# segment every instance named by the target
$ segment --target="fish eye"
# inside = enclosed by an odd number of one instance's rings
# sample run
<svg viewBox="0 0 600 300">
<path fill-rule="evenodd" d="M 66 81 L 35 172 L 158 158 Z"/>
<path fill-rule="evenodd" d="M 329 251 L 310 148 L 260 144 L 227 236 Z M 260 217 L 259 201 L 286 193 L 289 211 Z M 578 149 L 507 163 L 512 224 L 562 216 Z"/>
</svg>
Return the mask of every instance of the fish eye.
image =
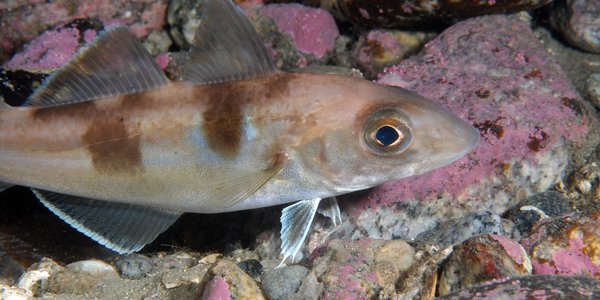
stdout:
<svg viewBox="0 0 600 300">
<path fill-rule="evenodd" d="M 376 154 L 386 156 L 395 155 L 404 151 L 411 145 L 413 137 L 411 126 L 408 117 L 395 108 L 384 108 L 375 112 L 370 116 L 365 124 L 363 134 L 364 140 L 370 150 Z"/>
<path fill-rule="evenodd" d="M 396 128 L 393 127 L 388 125 L 385 125 L 376 130 L 375 135 L 376 142 L 383 146 L 390 146 L 402 139 L 401 134 L 401 133 L 398 132 Z"/>
</svg>

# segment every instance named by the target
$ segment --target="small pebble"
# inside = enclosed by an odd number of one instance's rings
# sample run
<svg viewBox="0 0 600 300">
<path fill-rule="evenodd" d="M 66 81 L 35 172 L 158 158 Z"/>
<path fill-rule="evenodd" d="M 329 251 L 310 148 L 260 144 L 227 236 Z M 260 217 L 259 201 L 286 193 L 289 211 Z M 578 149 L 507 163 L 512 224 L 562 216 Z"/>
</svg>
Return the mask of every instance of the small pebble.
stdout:
<svg viewBox="0 0 600 300">
<path fill-rule="evenodd" d="M 286 299 L 298 291 L 302 281 L 309 271 L 306 267 L 298 265 L 293 265 L 291 266 L 283 267 L 271 270 L 265 273 L 261 278 L 263 291 L 264 291 L 268 299 L 273 300 L 281 300 Z"/>
<path fill-rule="evenodd" d="M 219 276 L 225 279 L 229 287 L 229 292 L 232 298 L 237 299 L 254 299 L 258 300 L 265 299 L 261 290 L 256 281 L 242 270 L 233 262 L 226 259 L 222 259 L 215 264 L 209 271 L 210 276 Z"/>
<path fill-rule="evenodd" d="M 227 300 L 231 299 L 231 295 L 229 292 L 229 286 L 223 277 L 219 276 L 215 276 L 212 280 L 209 281 L 202 292 L 201 300 Z"/>
<path fill-rule="evenodd" d="M 454 299 L 458 300 L 469 299 L 513 299 L 517 300 L 534 299 L 598 299 L 600 296 L 600 280 L 595 280 L 590 278 L 570 276 L 519 276 L 505 279 L 492 281 L 478 285 L 473 286 L 436 299 Z"/>
<path fill-rule="evenodd" d="M 48 283 L 48 279 L 55 273 L 61 271 L 63 268 L 54 261 L 48 258 L 44 258 L 39 262 L 34 264 L 28 268 L 27 272 L 22 275 L 19 279 L 17 286 L 21 288 L 31 292 L 35 296 L 41 296 L 44 292 L 47 287 Z"/>
<path fill-rule="evenodd" d="M 504 219 L 497 215 L 487 211 L 484 212 L 472 213 L 460 218 L 450 220 L 437 226 L 436 228 L 423 232 L 416 237 L 415 242 L 418 244 L 434 244 L 442 247 L 446 247 L 453 244 L 459 244 L 473 236 L 479 234 L 486 234 L 486 233 L 506 236 L 517 241 L 520 235 L 516 227 L 510 220 Z"/>
<path fill-rule="evenodd" d="M 553 191 L 547 191 L 528 198 L 517 205 L 505 213 L 505 217 L 514 223 L 519 232 L 524 235 L 530 231 L 533 225 L 543 218 L 560 216 L 573 212 L 570 202 L 561 193 Z"/>
<path fill-rule="evenodd" d="M 362 35 L 354 47 L 357 62 L 366 70 L 369 76 L 373 76 L 381 72 L 385 68 L 397 64 L 405 58 L 419 51 L 427 41 L 434 37 L 435 33 L 411 31 L 385 30 L 372 30 Z"/>
<path fill-rule="evenodd" d="M 600 231 L 600 212 L 593 212 L 588 214 L 575 214 L 547 219 L 543 220 L 536 224 L 529 235 L 523 238 L 520 242 L 529 253 L 532 261 L 534 274 L 549 275 L 557 275 L 586 276 L 600 278 Z"/>
<path fill-rule="evenodd" d="M 522 246 L 515 242 L 503 236 L 493 235 L 480 235 L 471 238 L 457 246 L 446 262 L 444 263 L 438 285 L 438 291 L 439 295 L 445 295 L 457 290 L 479 283 L 491 280 L 495 280 L 517 275 L 522 275 L 531 274 L 532 269 L 530 260 Z"/>
<path fill-rule="evenodd" d="M 28 300 L 33 299 L 33 295 L 32 294 L 29 290 L 21 288 L 0 284 L 0 299 L 7 300 Z"/>
<path fill-rule="evenodd" d="M 163 30 L 155 30 L 150 33 L 143 43 L 144 46 L 148 51 L 151 55 L 156 55 L 167 52 L 172 44 L 173 43 L 167 32 Z"/>
<path fill-rule="evenodd" d="M 154 265 L 152 260 L 142 255 L 136 254 L 127 255 L 121 256 L 115 261 L 115 265 L 121 276 L 121 277 L 129 279 L 138 279 L 142 278 L 152 271 Z"/>
<path fill-rule="evenodd" d="M 98 276 L 98 277 L 105 276 L 109 276 L 116 275 L 116 271 L 113 266 L 103 261 L 95 259 L 79 261 L 67 265 L 63 271 L 65 272 L 76 273 Z"/>
<path fill-rule="evenodd" d="M 263 267 L 261 263 L 257 260 L 253 259 L 250 259 L 237 263 L 237 266 L 249 275 L 254 278 L 257 278 L 263 274 Z"/>
</svg>

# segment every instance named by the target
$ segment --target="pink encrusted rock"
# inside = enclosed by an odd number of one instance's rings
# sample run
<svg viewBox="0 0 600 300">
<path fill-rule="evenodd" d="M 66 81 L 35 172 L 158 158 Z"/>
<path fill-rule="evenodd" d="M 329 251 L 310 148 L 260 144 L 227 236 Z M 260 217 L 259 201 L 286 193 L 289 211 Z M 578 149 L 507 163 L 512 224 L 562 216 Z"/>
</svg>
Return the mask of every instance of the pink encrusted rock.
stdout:
<svg viewBox="0 0 600 300">
<path fill-rule="evenodd" d="M 82 36 L 78 28 L 68 27 L 47 31 L 42 34 L 27 44 L 22 51 L 14 55 L 11 60 L 6 63 L 3 67 L 10 69 L 18 69 L 36 72 L 43 72 L 47 73 L 63 65 L 70 60 L 71 56 L 76 53 L 81 45 L 80 41 Z M 85 39 L 91 40 L 97 33 L 91 30 L 86 30 Z"/>
<path fill-rule="evenodd" d="M 35 37 L 45 30 L 80 18 L 97 18 L 106 25 L 118 24 L 127 25 L 136 36 L 143 37 L 147 35 L 153 30 L 161 29 L 164 24 L 167 5 L 167 0 L 142 0 L 124 1 L 118 0 L 84 1 L 59 0 L 53 1 L 31 0 L 29 1 L 9 1 L 0 2 L 0 21 L 2 25 L 0 29 L 0 61 L 19 46 Z"/>
<path fill-rule="evenodd" d="M 227 300 L 231 299 L 231 295 L 229 291 L 229 286 L 223 277 L 219 276 L 215 276 L 212 280 L 210 280 L 204 288 L 202 292 L 201 300 Z"/>
<path fill-rule="evenodd" d="M 534 274 L 548 275 L 552 274 L 567 275 L 579 275 L 600 278 L 600 213 L 596 212 L 587 215 L 572 215 L 548 219 L 540 221 L 526 238 L 522 239 L 521 243 L 530 254 L 532 261 Z"/>
<path fill-rule="evenodd" d="M 7 62 L 2 67 L 7 69 L 16 70 L 22 70 L 39 73 L 49 73 L 62 66 L 67 63 L 78 50 L 92 41 L 97 36 L 98 32 L 93 29 L 80 29 L 73 25 L 70 25 L 46 31 L 26 44 L 21 52 L 17 53 Z M 156 62 L 161 68 L 165 69 L 171 59 L 166 52 L 156 56 Z"/>
<path fill-rule="evenodd" d="M 440 222 L 471 212 L 489 210 L 495 213 L 501 213 L 526 197 L 546 190 L 560 179 L 567 165 L 570 146 L 585 148 L 586 135 L 597 122 L 587 111 L 579 96 L 571 86 L 560 67 L 537 40 L 528 23 L 517 16 L 494 15 L 475 18 L 455 24 L 426 45 L 421 53 L 406 60 L 380 74 L 379 83 L 404 87 L 440 103 L 460 117 L 470 122 L 480 130 L 481 141 L 477 148 L 465 157 L 448 166 L 420 176 L 386 183 L 368 192 L 346 197 L 340 201 L 356 227 L 351 237 L 369 236 L 373 238 L 410 238 Z"/>
<path fill-rule="evenodd" d="M 333 18 L 330 13 L 322 9 L 306 7 L 299 4 L 273 4 L 261 7 L 258 14 L 271 18 L 277 26 L 280 32 L 290 36 L 297 50 L 305 54 L 311 55 L 318 59 L 322 59 L 326 54 L 334 50 L 335 42 L 339 34 L 338 29 Z"/>
<path fill-rule="evenodd" d="M 438 285 L 438 291 L 439 295 L 445 295 L 457 290 L 479 283 L 491 280 L 501 279 L 506 277 L 531 274 L 532 269 L 530 260 L 522 246 L 506 237 L 497 235 L 480 235 L 472 238 L 457 246 L 452 254 L 444 264 Z"/>
<path fill-rule="evenodd" d="M 520 276 L 501 280 L 488 282 L 462 290 L 435 299 L 512 299 L 517 300 L 534 299 L 538 300 L 547 299 L 597 299 L 600 295 L 600 280 L 583 277 L 547 276 Z"/>
<path fill-rule="evenodd" d="M 415 263 L 415 250 L 405 242 L 399 240 L 391 241 L 363 239 L 357 241 L 333 240 L 324 248 L 312 253 L 315 257 L 313 263 L 313 270 L 316 274 L 318 279 L 324 286 L 320 299 L 359 299 L 386 298 L 396 298 L 396 285 L 402 273 L 407 270 Z"/>
</svg>

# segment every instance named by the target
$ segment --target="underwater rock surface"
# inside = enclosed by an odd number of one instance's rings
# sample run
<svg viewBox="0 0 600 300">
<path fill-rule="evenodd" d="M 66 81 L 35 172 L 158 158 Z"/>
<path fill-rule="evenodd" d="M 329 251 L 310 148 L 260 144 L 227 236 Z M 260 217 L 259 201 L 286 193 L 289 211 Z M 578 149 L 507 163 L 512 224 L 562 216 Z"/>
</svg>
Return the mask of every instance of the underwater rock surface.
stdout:
<svg viewBox="0 0 600 300">
<path fill-rule="evenodd" d="M 575 214 L 542 220 L 535 225 L 531 233 L 520 242 L 531 255 L 534 274 L 549 275 L 559 275 L 586 276 L 600 279 L 600 235 L 600 212 L 594 212 L 590 214 Z"/>
<path fill-rule="evenodd" d="M 568 1 L 556 1 L 550 20 L 553 27 L 572 45 L 582 50 L 594 53 L 600 53 L 600 2 L 596 1 L 578 0 L 570 0 Z"/>
<path fill-rule="evenodd" d="M 145 37 L 153 30 L 161 29 L 165 23 L 165 16 L 167 5 L 167 0 L 142 0 L 122 1 L 118 0 L 98 1 L 74 1 L 66 0 L 44 1 L 39 0 L 27 1 L 17 1 L 9 0 L 0 3 L 0 24 L 0 61 L 6 59 L 11 52 L 17 49 L 24 43 L 32 39 L 45 30 L 78 19 L 87 18 L 98 19 L 106 25 L 119 24 L 125 25 L 138 37 Z"/>
<path fill-rule="evenodd" d="M 496 280 L 519 275 L 526 275 L 531 274 L 532 270 L 531 262 L 522 246 L 507 237 L 495 235 L 479 235 L 468 240 L 455 247 L 453 252 L 443 265 L 438 285 L 438 295 L 445 295 L 469 286 L 491 280 Z"/>
<path fill-rule="evenodd" d="M 356 61 L 369 80 L 378 74 L 379 83 L 404 87 L 438 101 L 479 128 L 482 142 L 474 152 L 448 167 L 414 178 L 392 182 L 371 190 L 339 197 L 344 223 L 334 230 L 328 220 L 319 215 L 304 246 L 303 257 L 298 264 L 275 269 L 279 262 L 279 207 L 219 215 L 187 215 L 139 255 L 118 256 L 79 234 L 43 209 L 43 214 L 25 219 L 33 210 L 1 209 L 0 219 L 0 298 L 30 299 L 37 297 L 76 299 L 103 298 L 192 299 L 314 299 L 413 298 L 430 299 L 450 292 L 441 299 L 554 297 L 587 298 L 600 297 L 599 219 L 600 193 L 598 186 L 600 152 L 590 156 L 589 164 L 569 179 L 571 158 L 578 150 L 584 157 L 591 151 L 587 141 L 597 134 L 597 112 L 591 112 L 571 85 L 582 82 L 570 82 L 556 61 L 555 53 L 540 43 L 539 26 L 535 35 L 525 14 L 477 17 L 456 24 L 428 43 L 421 52 L 400 62 L 405 46 L 424 42 L 423 31 L 406 33 L 419 41 L 398 44 L 397 31 L 353 27 L 335 22 L 327 11 L 296 4 L 271 4 L 263 7 L 261 0 L 251 0 L 240 3 L 280 66 L 287 69 L 334 62 L 347 67 Z M 75 14 L 62 13 L 67 1 L 31 1 L 28 8 L 13 0 L 0 4 L 2 25 L 0 38 L 2 55 L 26 45 L 3 66 L 2 83 L 24 96 L 54 69 L 63 64 L 106 25 L 122 22 L 140 36 L 148 36 L 144 45 L 155 50 L 160 67 L 165 68 L 175 53 L 162 52 L 184 49 L 184 38 L 173 35 L 175 27 L 193 26 L 203 1 L 169 1 L 170 8 L 184 3 L 165 27 L 166 1 L 103 1 L 93 8 L 70 4 Z M 21 200 L 26 189 L 13 188 L 2 200 Z M 582 65 L 596 66 L 597 56 L 587 53 Z M 542 193 L 562 181 L 575 186 Z M 519 1 L 529 8 L 548 1 Z M 22 25 L 15 23 L 16 17 L 27 15 Z M 488 12 L 503 1 L 491 1 Z M 528 262 L 536 275 L 514 276 L 529 273 Z M 38 17 L 39 27 L 28 21 Z M 463 277 L 451 275 L 457 269 Z M 29 88 L 18 86 L 26 80 Z M 8 82 L 6 78 L 23 79 Z"/>
<path fill-rule="evenodd" d="M 486 283 L 468 288 L 439 298 L 440 299 L 513 299 L 517 300 L 526 299 L 593 299 L 600 294 L 600 280 L 596 280 L 583 277 L 549 276 L 528 276 L 524 277 L 520 276 Z"/>
<path fill-rule="evenodd" d="M 489 14 L 508 13 L 529 9 L 535 9 L 551 2 L 551 0 L 518 0 L 477 1 L 457 0 L 449 1 L 445 0 L 423 1 L 391 0 L 320 0 L 321 7 L 326 7 L 345 19 L 367 26 L 378 27 L 393 27 L 423 25 L 429 25 L 444 22 L 448 23 L 453 20 Z"/>
</svg>

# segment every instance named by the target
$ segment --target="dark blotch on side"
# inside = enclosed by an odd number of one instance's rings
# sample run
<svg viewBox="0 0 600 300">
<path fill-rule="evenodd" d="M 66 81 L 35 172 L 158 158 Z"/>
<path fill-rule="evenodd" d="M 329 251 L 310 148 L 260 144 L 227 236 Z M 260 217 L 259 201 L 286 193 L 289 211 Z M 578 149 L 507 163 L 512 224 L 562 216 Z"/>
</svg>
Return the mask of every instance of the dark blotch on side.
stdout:
<svg viewBox="0 0 600 300">
<path fill-rule="evenodd" d="M 239 153 L 241 140 L 242 128 L 241 104 L 240 99 L 245 96 L 241 88 L 234 86 L 223 86 L 223 88 L 210 89 L 211 92 L 207 95 L 207 101 L 208 105 L 203 115 L 204 121 L 202 124 L 202 130 L 205 138 L 211 150 L 226 158 L 233 158 Z"/>
<path fill-rule="evenodd" d="M 82 137 L 82 139 L 91 155 L 93 164 L 96 170 L 103 172 L 134 173 L 142 169 L 142 158 L 139 135 L 135 136 L 129 136 L 122 118 L 118 116 L 112 116 L 102 120 L 96 120 L 88 129 Z"/>
<path fill-rule="evenodd" d="M 87 124 L 87 129 L 83 134 L 81 138 L 83 143 L 90 155 L 95 169 L 100 172 L 107 173 L 134 173 L 142 170 L 142 155 L 140 147 L 140 137 L 129 133 L 126 126 L 125 121 L 127 118 L 126 111 L 121 111 L 120 107 L 108 110 L 98 110 L 92 101 L 52 107 L 38 108 L 34 110 L 32 117 L 36 120 L 42 122 L 49 122 L 60 119 L 72 119 Z M 126 97 L 141 97 L 135 94 Z"/>
<path fill-rule="evenodd" d="M 295 75 L 279 73 L 269 76 L 250 81 L 243 81 L 215 84 L 202 89 L 197 97 L 202 99 L 206 105 L 206 109 L 203 114 L 204 121 L 202 125 L 202 132 L 211 150 L 225 158 L 232 159 L 236 157 L 239 153 L 241 145 L 241 139 L 243 128 L 243 120 L 242 109 L 247 105 L 260 105 L 266 102 L 280 99 L 289 93 L 289 82 Z"/>
</svg>

